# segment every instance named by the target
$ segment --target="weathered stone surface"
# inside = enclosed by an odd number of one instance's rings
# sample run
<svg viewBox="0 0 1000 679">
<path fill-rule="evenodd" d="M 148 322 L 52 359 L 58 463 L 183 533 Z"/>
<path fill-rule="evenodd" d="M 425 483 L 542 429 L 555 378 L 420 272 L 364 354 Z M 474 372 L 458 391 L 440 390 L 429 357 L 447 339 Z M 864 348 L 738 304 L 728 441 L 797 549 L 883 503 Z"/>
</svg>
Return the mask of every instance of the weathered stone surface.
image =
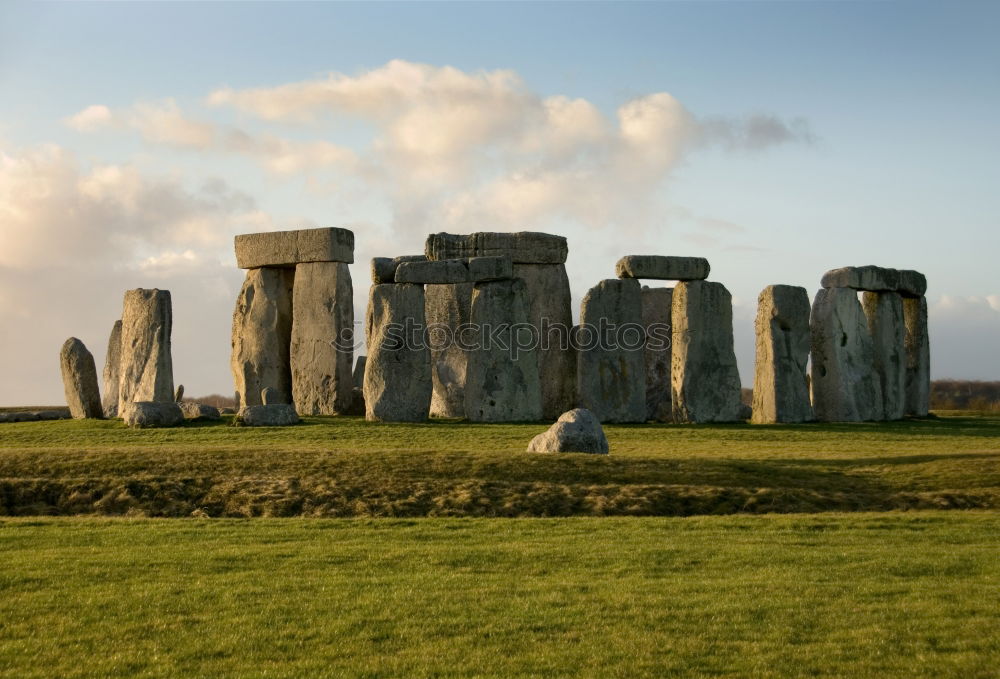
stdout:
<svg viewBox="0 0 1000 679">
<path fill-rule="evenodd" d="M 352 380 L 354 388 L 359 389 L 363 389 L 364 379 L 364 373 L 366 361 L 366 356 L 363 355 L 359 355 L 356 360 L 354 367 Z"/>
<path fill-rule="evenodd" d="M 292 396 L 297 412 L 303 415 L 331 415 L 345 412 L 351 404 L 354 317 L 353 302 L 353 288 L 348 265 L 340 262 L 319 262 L 299 264 L 295 270 L 290 348 L 290 362 L 292 382 Z"/>
<path fill-rule="evenodd" d="M 509 257 L 476 257 L 465 259 L 453 259 L 445 260 L 400 262 L 395 273 L 396 283 L 449 284 L 471 282 L 479 282 L 508 279 L 512 277 L 512 264 Z"/>
<path fill-rule="evenodd" d="M 795 423 L 811 421 L 814 417 L 810 401 L 807 370 L 811 339 L 810 330 L 810 302 L 805 288 L 785 285 L 770 285 L 760 293 L 755 324 L 756 336 L 756 359 L 751 422 L 760 424 L 773 423 Z"/>
<path fill-rule="evenodd" d="M 185 419 L 190 420 L 219 420 L 221 416 L 219 409 L 209 405 L 191 402 L 180 402 L 179 404 Z"/>
<path fill-rule="evenodd" d="M 293 405 L 285 403 L 276 403 L 241 407 L 236 415 L 235 424 L 245 426 L 285 426 L 297 424 L 300 420 L 298 415 Z"/>
<path fill-rule="evenodd" d="M 521 330 L 530 330 L 528 297 L 524 281 L 519 279 L 478 283 L 473 288 L 471 316 L 473 326 L 479 329 L 479 348 L 468 353 L 465 387 L 465 412 L 468 419 L 474 422 L 510 422 L 539 420 L 542 416 L 541 389 L 535 345 L 531 332 L 527 332 L 527 342 Z"/>
<path fill-rule="evenodd" d="M 317 228 L 313 229 L 245 234 L 235 236 L 235 248 L 238 268 L 251 269 L 265 267 L 293 267 L 299 263 L 320 262 L 335 262 L 354 263 L 354 234 L 350 230 L 338 228 Z"/>
<path fill-rule="evenodd" d="M 630 278 L 687 281 L 706 279 L 710 272 L 710 266 L 707 259 L 698 257 L 663 256 L 651 255 L 630 255 L 621 258 L 616 264 L 616 275 L 621 279 Z"/>
<path fill-rule="evenodd" d="M 821 285 L 825 288 L 849 288 L 862 291 L 883 292 L 898 292 L 907 297 L 919 297 L 925 294 L 927 285 L 925 276 L 919 272 L 911 270 L 899 270 L 868 265 L 859 267 L 845 267 L 828 271 L 822 278 Z"/>
<path fill-rule="evenodd" d="M 372 259 L 370 267 L 372 282 L 374 284 L 392 283 L 396 282 L 395 277 L 397 268 L 401 263 L 408 262 L 416 262 L 427 261 L 426 255 L 406 255 L 393 258 L 377 257 Z"/>
<path fill-rule="evenodd" d="M 265 387 L 260 394 L 260 405 L 268 405 L 287 404 L 287 399 L 283 393 L 278 389 L 274 387 Z"/>
<path fill-rule="evenodd" d="M 102 377 L 103 387 L 102 407 L 105 417 L 110 418 L 118 417 L 120 371 L 122 322 L 118 320 L 114 324 L 109 338 Z"/>
<path fill-rule="evenodd" d="M 609 445 L 601 424 L 593 413 L 583 408 L 577 408 L 561 415 L 547 431 L 533 438 L 527 447 L 527 452 L 572 452 L 598 454 L 609 454 Z"/>
<path fill-rule="evenodd" d="M 645 332 L 642 316 L 641 286 L 636 279 L 609 279 L 602 281 L 588 291 L 582 302 L 580 324 L 576 332 L 576 345 L 579 349 L 577 381 L 579 405 L 591 411 L 602 422 L 646 422 L 645 377 Z"/>
<path fill-rule="evenodd" d="M 352 399 L 351 404 L 344 415 L 357 416 L 364 416 L 366 412 L 364 397 L 362 388 L 356 387 L 352 389 Z"/>
<path fill-rule="evenodd" d="M 141 401 L 122 404 L 119 409 L 119 413 L 127 426 L 136 428 L 159 427 L 173 427 L 183 424 L 185 418 L 180 405 L 172 401 L 161 401 L 155 402 Z"/>
<path fill-rule="evenodd" d="M 571 290 L 564 264 L 514 264 L 513 277 L 523 279 L 526 287 L 529 305 L 529 321 L 538 331 L 539 343 L 537 353 L 542 399 L 542 415 L 544 419 L 553 420 L 576 405 L 576 352 L 572 344 L 573 330 Z"/>
<path fill-rule="evenodd" d="M 641 291 L 642 297 L 642 317 L 647 339 L 644 352 L 646 391 L 646 419 L 664 422 L 672 421 L 671 402 L 671 358 L 672 354 L 671 317 L 673 288 L 652 288 L 644 286 Z"/>
<path fill-rule="evenodd" d="M 292 324 L 292 302 L 294 270 L 270 268 L 249 269 L 237 300 L 233 318 L 231 367 L 240 405 L 261 405 L 260 394 L 262 389 L 269 386 L 278 389 L 288 403 L 292 395 L 290 357 L 290 347 Z"/>
<path fill-rule="evenodd" d="M 125 292 L 122 320 L 122 331 L 119 391 L 119 413 L 126 402 L 144 401 L 173 402 L 174 390 L 171 350 L 172 311 L 170 291 L 154 289 L 135 289 Z"/>
<path fill-rule="evenodd" d="M 441 260 L 474 257 L 509 256 L 514 263 L 559 264 L 565 263 L 569 251 L 565 237 L 536 232 L 500 233 L 490 231 L 463 235 L 442 233 L 428 235 L 425 246 L 425 255 L 432 260 Z"/>
<path fill-rule="evenodd" d="M 695 423 L 743 421 L 744 413 L 741 401 L 741 384 L 734 351 L 731 295 L 722 283 L 702 281 L 680 282 L 674 289 L 672 304 L 672 409 L 674 421 Z"/>
<path fill-rule="evenodd" d="M 425 310 L 431 359 L 433 389 L 430 411 L 432 417 L 456 418 L 465 417 L 465 389 L 468 355 L 468 350 L 475 348 L 478 336 L 476 332 L 468 332 L 460 336 L 460 330 L 471 322 L 473 282 L 447 285 L 427 285 L 425 289 Z"/>
<path fill-rule="evenodd" d="M 883 418 L 887 420 L 898 420 L 904 417 L 906 409 L 906 365 L 905 330 L 903 308 L 903 298 L 896 292 L 864 292 L 862 304 L 872 339 L 874 358 L 874 368 L 880 384 L 882 399 Z"/>
<path fill-rule="evenodd" d="M 368 355 L 365 367 L 364 392 L 367 419 L 377 421 L 422 421 L 428 418 L 432 389 L 430 350 L 420 337 L 414 338 L 414 329 L 422 332 L 425 322 L 423 286 L 414 284 L 381 284 L 371 286 L 366 322 Z"/>
<path fill-rule="evenodd" d="M 813 407 L 818 421 L 833 422 L 870 421 L 883 419 L 881 387 L 874 366 L 874 351 L 865 316 L 855 290 L 848 288 L 829 288 L 818 291 L 813 304 L 811 318 L 811 384 Z"/>
<path fill-rule="evenodd" d="M 930 365 L 927 298 L 922 296 L 918 298 L 903 298 L 903 304 L 905 331 L 906 369 L 906 397 L 905 414 L 913 416 L 926 416 L 929 412 L 930 384 Z"/>
<path fill-rule="evenodd" d="M 174 400 L 179 403 L 182 402 L 184 394 L 184 385 L 178 385 L 175 392 Z"/>
<path fill-rule="evenodd" d="M 74 419 L 93 418 L 103 418 L 103 413 L 95 364 L 92 354 L 78 338 L 68 338 L 62 347 L 60 354 L 61 371 L 65 395 L 71 415 Z"/>
</svg>

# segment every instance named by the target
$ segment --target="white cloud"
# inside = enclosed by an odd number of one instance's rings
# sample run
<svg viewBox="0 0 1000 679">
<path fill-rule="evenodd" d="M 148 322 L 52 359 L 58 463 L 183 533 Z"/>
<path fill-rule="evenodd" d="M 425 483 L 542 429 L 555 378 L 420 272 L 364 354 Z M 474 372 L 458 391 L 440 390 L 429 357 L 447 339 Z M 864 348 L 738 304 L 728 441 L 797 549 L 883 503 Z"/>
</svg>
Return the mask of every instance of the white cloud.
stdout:
<svg viewBox="0 0 1000 679">
<path fill-rule="evenodd" d="M 91 105 L 65 120 L 65 123 L 72 128 L 82 132 L 91 132 L 113 124 L 113 116 L 109 108 L 103 105 Z"/>
</svg>

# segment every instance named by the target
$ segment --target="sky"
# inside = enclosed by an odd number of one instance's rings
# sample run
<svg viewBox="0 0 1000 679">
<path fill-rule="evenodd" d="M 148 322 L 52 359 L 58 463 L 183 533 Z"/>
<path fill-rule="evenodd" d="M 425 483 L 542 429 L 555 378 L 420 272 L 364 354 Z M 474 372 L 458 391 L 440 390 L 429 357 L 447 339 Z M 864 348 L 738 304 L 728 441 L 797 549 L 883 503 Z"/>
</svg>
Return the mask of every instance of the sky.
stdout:
<svg viewBox="0 0 1000 679">
<path fill-rule="evenodd" d="M 814 295 L 825 270 L 869 264 L 923 271 L 928 279 L 933 378 L 1000 380 L 1000 268 L 1000 125 L 1000 4 L 986 2 L 300 3 L 4 3 L 0 6 L 0 405 L 55 405 L 63 400 L 57 355 L 66 337 L 81 338 L 102 368 L 108 337 L 127 289 L 146 286 L 172 290 L 174 378 L 193 396 L 234 391 L 229 366 L 231 316 L 244 273 L 236 268 L 231 239 L 237 233 L 325 226 L 349 227 L 356 235 L 356 262 L 351 266 L 357 320 L 364 319 L 370 257 L 420 253 L 427 233 L 538 230 L 567 236 L 574 305 L 627 254 L 702 255 L 733 295 L 735 348 L 744 386 L 752 386 L 756 295 L 769 284 L 801 285 Z"/>
</svg>

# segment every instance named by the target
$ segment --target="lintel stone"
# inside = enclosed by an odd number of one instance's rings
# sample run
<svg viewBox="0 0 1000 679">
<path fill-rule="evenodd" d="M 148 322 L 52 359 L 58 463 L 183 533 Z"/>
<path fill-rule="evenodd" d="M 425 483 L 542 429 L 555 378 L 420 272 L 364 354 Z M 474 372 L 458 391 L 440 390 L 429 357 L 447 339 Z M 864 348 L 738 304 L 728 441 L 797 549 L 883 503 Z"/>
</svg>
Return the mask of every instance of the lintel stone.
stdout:
<svg viewBox="0 0 1000 679">
<path fill-rule="evenodd" d="M 354 235 L 352 231 L 340 228 L 327 227 L 312 229 L 244 234 L 235 236 L 235 248 L 238 268 L 247 269 L 266 267 L 277 267 L 290 268 L 300 263 L 321 262 L 337 262 L 354 263 Z"/>
</svg>

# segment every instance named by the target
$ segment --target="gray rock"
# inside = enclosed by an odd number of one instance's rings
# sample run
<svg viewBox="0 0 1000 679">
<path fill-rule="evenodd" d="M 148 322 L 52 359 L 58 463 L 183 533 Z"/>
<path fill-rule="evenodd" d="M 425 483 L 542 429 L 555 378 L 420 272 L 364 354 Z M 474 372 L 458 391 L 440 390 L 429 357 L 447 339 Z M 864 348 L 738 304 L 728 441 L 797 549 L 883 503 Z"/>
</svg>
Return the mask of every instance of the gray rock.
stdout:
<svg viewBox="0 0 1000 679">
<path fill-rule="evenodd" d="M 903 298 L 896 292 L 864 292 L 862 304 L 872 339 L 874 355 L 874 368 L 879 380 L 882 397 L 883 418 L 887 420 L 898 420 L 904 417 L 906 410 L 906 363 L 905 330 L 903 308 Z"/>
<path fill-rule="evenodd" d="M 752 407 L 744 403 L 741 403 L 740 411 L 740 415 L 739 419 L 742 421 L 747 421 L 752 419 L 753 413 Z"/>
<path fill-rule="evenodd" d="M 71 415 L 74 419 L 93 418 L 103 418 L 103 410 L 99 390 L 97 374 L 93 356 L 78 338 L 68 338 L 62 347 L 60 354 L 61 371 L 65 395 Z"/>
<path fill-rule="evenodd" d="M 120 405 L 119 414 L 127 426 L 137 428 L 160 427 L 172 427 L 180 425 L 186 420 L 179 404 L 172 401 L 167 401 L 147 402 L 131 402 Z"/>
<path fill-rule="evenodd" d="M 641 291 L 642 297 L 642 317 L 647 339 L 644 352 L 646 391 L 646 419 L 664 422 L 672 421 L 671 402 L 671 359 L 672 355 L 671 316 L 673 288 L 652 288 L 644 286 Z"/>
<path fill-rule="evenodd" d="M 742 421 L 745 414 L 741 400 L 741 383 L 734 352 L 731 295 L 722 283 L 702 281 L 680 282 L 674 289 L 672 304 L 672 409 L 674 421 L 679 423 L 734 422 Z"/>
<path fill-rule="evenodd" d="M 354 389 L 363 389 L 365 364 L 366 364 L 366 356 L 362 355 L 359 355 L 355 362 L 352 379 Z"/>
<path fill-rule="evenodd" d="M 407 255 L 393 258 L 378 257 L 371 260 L 370 270 L 371 272 L 372 284 L 394 283 L 397 268 L 401 263 L 408 262 L 416 262 L 427 261 L 426 255 Z"/>
<path fill-rule="evenodd" d="M 174 400 L 179 403 L 183 401 L 184 391 L 184 385 L 178 385 L 175 392 Z"/>
<path fill-rule="evenodd" d="M 636 279 L 607 279 L 589 290 L 582 302 L 580 324 L 576 334 L 576 345 L 579 349 L 577 381 L 579 406 L 591 410 L 601 422 L 646 422 L 645 377 L 645 330 L 642 317 L 641 287 Z"/>
<path fill-rule="evenodd" d="M 442 284 L 449 284 L 471 282 L 479 282 L 508 279 L 512 277 L 512 265 L 509 257 L 476 257 L 465 259 L 455 259 L 431 261 L 420 261 L 400 262 L 395 273 L 395 283 Z"/>
<path fill-rule="evenodd" d="M 348 265 L 340 261 L 299 264 L 295 270 L 290 347 L 290 361 L 292 384 L 292 396 L 297 412 L 304 415 L 331 415 L 345 412 L 351 405 L 354 318 L 353 301 L 353 288 Z"/>
<path fill-rule="evenodd" d="M 795 423 L 812 421 L 814 417 L 810 401 L 807 370 L 811 339 L 810 330 L 810 302 L 805 288 L 785 285 L 770 285 L 759 294 L 756 324 L 756 360 L 753 396 L 752 422 L 759 424 L 776 423 Z"/>
<path fill-rule="evenodd" d="M 179 404 L 185 420 L 219 420 L 221 416 L 219 409 L 209 405 L 191 402 L 181 402 Z"/>
<path fill-rule="evenodd" d="M 351 230 L 336 228 L 318 228 L 313 229 L 247 234 L 235 236 L 235 248 L 238 268 L 251 269 L 265 267 L 293 267 L 299 263 L 320 262 L 339 262 L 352 263 L 354 259 L 354 234 Z"/>
<path fill-rule="evenodd" d="M 71 416 L 68 409 L 52 409 L 50 410 L 46 410 L 34 411 L 34 414 L 37 420 L 43 420 L 47 421 L 65 419 L 69 419 Z"/>
<path fill-rule="evenodd" d="M 425 246 L 425 255 L 432 260 L 440 260 L 476 257 L 509 256 L 514 263 L 555 264 L 565 263 L 569 251 L 565 237 L 535 232 L 502 233 L 490 232 L 481 232 L 462 235 L 442 233 L 428 235 Z"/>
<path fill-rule="evenodd" d="M 365 416 L 366 410 L 363 389 L 356 387 L 352 389 L 352 401 L 350 406 L 344 414 L 344 415 L 357 416 Z"/>
<path fill-rule="evenodd" d="M 288 404 L 288 400 L 284 393 L 281 390 L 274 387 L 265 387 L 260 394 L 260 405 L 269 405 Z"/>
<path fill-rule="evenodd" d="M 663 256 L 651 255 L 629 255 L 621 258 L 616 265 L 616 275 L 620 278 L 631 278 L 687 281 L 694 280 L 703 280 L 707 278 L 710 272 L 710 266 L 707 259 L 699 257 Z"/>
<path fill-rule="evenodd" d="M 261 405 L 260 394 L 262 389 L 269 386 L 279 389 L 288 399 L 291 395 L 290 347 L 292 324 L 292 302 L 294 270 L 270 268 L 249 269 L 237 301 L 233 317 L 231 366 L 240 405 Z"/>
<path fill-rule="evenodd" d="M 539 342 L 537 355 L 542 401 L 542 415 L 544 419 L 553 420 L 576 405 L 576 353 L 572 343 L 573 331 L 571 290 L 564 264 L 514 264 L 513 276 L 522 279 L 526 287 L 529 305 L 529 322 L 538 330 Z"/>
<path fill-rule="evenodd" d="M 854 289 L 847 288 L 820 289 L 814 300 L 811 317 L 811 387 L 814 412 L 818 421 L 831 422 L 871 421 L 883 419 L 883 412 L 881 388 L 874 366 L 874 350 L 865 315 Z"/>
<path fill-rule="evenodd" d="M 285 426 L 297 424 L 300 420 L 298 415 L 293 405 L 285 403 L 270 404 L 241 407 L 236 416 L 235 424 L 245 426 Z"/>
<path fill-rule="evenodd" d="M 911 270 L 899 270 L 868 265 L 859 267 L 845 267 L 828 271 L 823 275 L 821 283 L 823 288 L 849 288 L 862 291 L 883 292 L 898 292 L 907 297 L 919 297 L 925 294 L 927 285 L 925 276 L 919 272 Z"/>
<path fill-rule="evenodd" d="M 477 283 L 473 288 L 471 316 L 473 326 L 480 329 L 480 348 L 468 354 L 465 388 L 465 412 L 468 419 L 474 422 L 510 422 L 539 420 L 542 416 L 541 388 L 535 346 L 529 331 L 527 344 L 522 347 L 523 336 L 518 336 L 521 330 L 531 330 L 526 286 L 522 279 Z"/>
<path fill-rule="evenodd" d="M 102 405 L 104 416 L 108 418 L 116 418 L 118 413 L 120 376 L 122 321 L 118 320 L 114 324 L 109 338 L 102 377 L 103 383 L 103 392 Z"/>
<path fill-rule="evenodd" d="M 223 415 L 231 415 L 235 414 L 236 410 L 235 408 L 228 407 L 224 407 L 220 409 L 219 410 L 220 414 Z"/>
<path fill-rule="evenodd" d="M 376 421 L 424 421 L 428 418 L 432 389 L 430 350 L 419 335 L 425 326 L 424 291 L 422 286 L 413 284 L 380 284 L 371 286 L 366 322 L 366 333 L 368 352 L 365 368 L 364 385 L 364 396 L 366 407 L 366 419 Z"/>
<path fill-rule="evenodd" d="M 173 402 L 174 394 L 171 349 L 172 312 L 170 291 L 154 289 L 135 289 L 125 292 L 122 321 L 122 349 L 119 386 L 119 414 L 124 403 L 139 401 Z"/>
<path fill-rule="evenodd" d="M 527 447 L 527 452 L 573 452 L 597 454 L 608 454 L 609 446 L 601 424 L 593 413 L 583 408 L 577 408 L 561 415 L 556 422 L 545 432 L 533 438 Z"/>
<path fill-rule="evenodd" d="M 913 416 L 926 416 L 929 412 L 930 382 L 930 364 L 927 301 L 925 297 L 903 299 L 905 334 L 906 366 L 906 383 L 905 414 Z"/>
<path fill-rule="evenodd" d="M 427 285 L 425 289 L 425 310 L 431 359 L 433 388 L 430 412 L 431 417 L 456 418 L 465 417 L 465 388 L 469 350 L 475 348 L 479 333 L 469 332 L 460 335 L 462 328 L 469 328 L 474 283 L 462 283 L 448 285 Z"/>
</svg>

